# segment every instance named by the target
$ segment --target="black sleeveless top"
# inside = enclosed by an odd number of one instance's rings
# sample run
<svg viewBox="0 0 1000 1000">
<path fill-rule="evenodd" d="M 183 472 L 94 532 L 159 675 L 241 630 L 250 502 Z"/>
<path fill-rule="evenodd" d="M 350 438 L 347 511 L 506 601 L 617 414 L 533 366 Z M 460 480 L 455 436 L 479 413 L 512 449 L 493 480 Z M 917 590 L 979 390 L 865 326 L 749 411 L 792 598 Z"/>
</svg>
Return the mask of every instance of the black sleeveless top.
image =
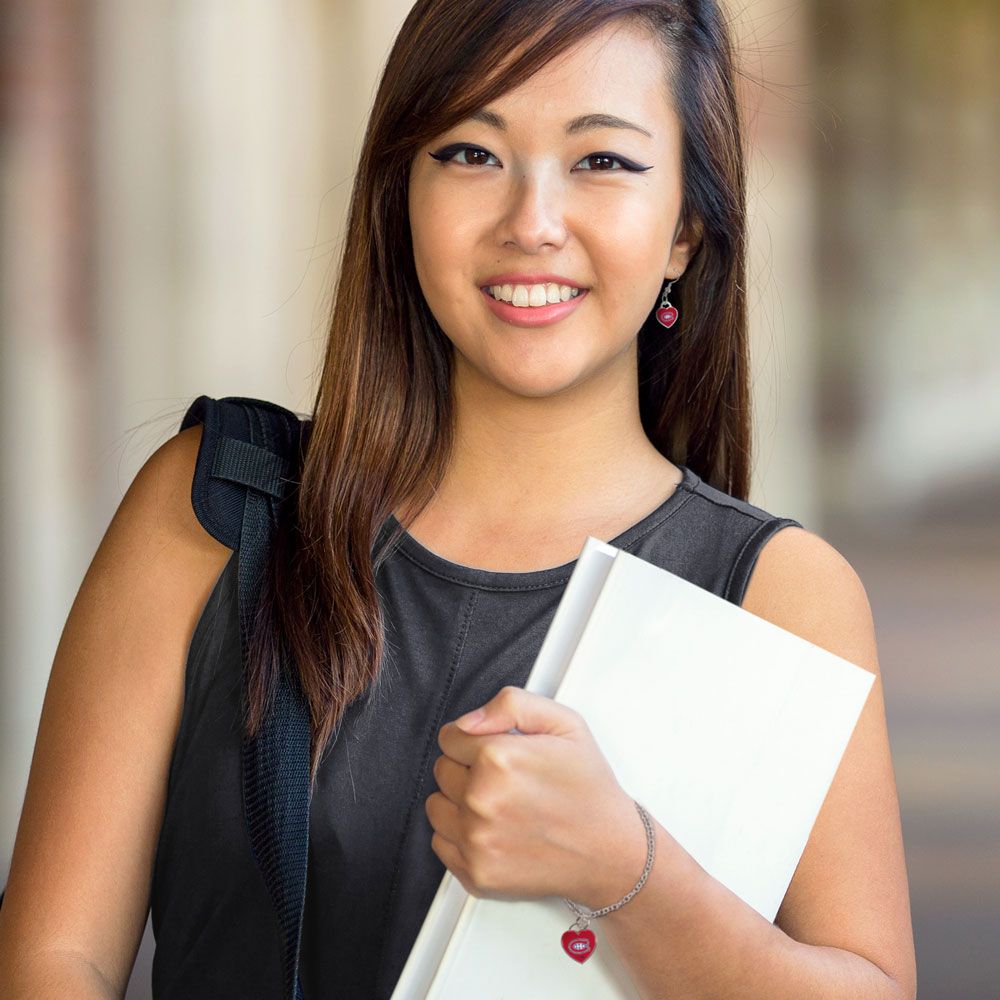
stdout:
<svg viewBox="0 0 1000 1000">
<path fill-rule="evenodd" d="M 489 700 L 503 685 L 524 685 L 575 563 L 529 572 L 496 572 L 452 563 L 405 533 L 378 571 L 376 581 L 386 620 L 386 653 L 379 682 L 349 707 L 336 738 L 320 765 L 310 811 L 308 876 L 299 970 L 305 998 L 381 1000 L 390 996 L 446 869 L 429 846 L 433 831 L 423 809 L 426 798 L 438 789 L 432 773 L 440 726 Z M 152 983 L 153 1000 L 194 1000 L 280 996 L 282 982 L 279 927 L 273 906 L 251 852 L 241 802 L 239 707 L 242 688 L 235 551 L 218 579 L 194 631 L 188 655 L 183 711 L 169 772 L 168 795 L 154 864 L 151 907 L 155 943 Z M 772 514 L 713 488 L 682 465 L 683 480 L 661 504 L 609 543 L 740 605 L 761 547 L 778 529 L 800 522 Z M 399 523 L 390 514 L 376 544 Z"/>
</svg>

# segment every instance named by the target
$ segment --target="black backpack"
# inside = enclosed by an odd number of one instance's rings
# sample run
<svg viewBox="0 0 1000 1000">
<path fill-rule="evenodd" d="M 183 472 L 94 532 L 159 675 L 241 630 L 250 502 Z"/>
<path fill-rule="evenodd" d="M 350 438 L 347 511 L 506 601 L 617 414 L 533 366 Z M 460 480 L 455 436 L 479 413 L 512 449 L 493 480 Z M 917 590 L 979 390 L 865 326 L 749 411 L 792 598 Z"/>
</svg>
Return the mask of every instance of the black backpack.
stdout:
<svg viewBox="0 0 1000 1000">
<path fill-rule="evenodd" d="M 199 422 L 204 428 L 192 486 L 192 506 L 202 526 L 227 547 L 237 550 L 239 619 L 245 693 L 249 631 L 278 514 L 277 506 L 298 480 L 303 442 L 303 423 L 292 411 L 268 401 L 239 397 L 212 398 L 203 394 L 190 406 L 181 423 L 181 431 Z M 275 706 L 256 740 L 242 739 L 242 797 L 251 848 L 275 907 L 282 936 L 283 1000 L 304 1000 L 298 970 L 308 860 L 310 788 L 310 719 L 293 671 L 281 670 Z"/>
<path fill-rule="evenodd" d="M 262 576 L 278 516 L 278 505 L 298 479 L 303 439 L 303 423 L 292 411 L 268 401 L 239 397 L 213 398 L 202 394 L 188 407 L 179 430 L 201 423 L 203 430 L 192 486 L 192 504 L 199 521 L 216 539 L 237 552 L 239 622 L 245 692 L 249 628 L 260 590 Z M 304 1000 L 298 970 L 308 860 L 310 789 L 310 729 L 308 712 L 293 673 L 282 669 L 274 709 L 256 740 L 242 739 L 242 797 L 251 848 L 275 907 L 282 937 L 283 1000 Z"/>
</svg>

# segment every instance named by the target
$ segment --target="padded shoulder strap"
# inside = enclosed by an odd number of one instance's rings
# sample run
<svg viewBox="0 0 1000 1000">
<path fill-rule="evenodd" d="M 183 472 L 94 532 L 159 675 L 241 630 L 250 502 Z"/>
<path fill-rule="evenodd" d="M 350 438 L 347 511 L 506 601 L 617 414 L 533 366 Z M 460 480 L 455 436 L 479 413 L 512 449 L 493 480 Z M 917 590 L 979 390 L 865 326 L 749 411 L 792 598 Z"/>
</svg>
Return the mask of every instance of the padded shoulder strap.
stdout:
<svg viewBox="0 0 1000 1000">
<path fill-rule="evenodd" d="M 236 549 L 242 533 L 245 501 L 248 487 L 269 497 L 270 516 L 275 517 L 274 502 L 282 498 L 291 484 L 291 472 L 299 466 L 302 421 L 291 410 L 269 401 L 236 396 L 217 399 L 202 394 L 193 402 L 182 419 L 180 431 L 200 422 L 203 430 L 192 486 L 192 504 L 199 521 L 210 534 L 229 548 Z"/>
<path fill-rule="evenodd" d="M 266 563 L 277 523 L 276 505 L 298 477 L 305 426 L 294 413 L 272 402 L 242 397 L 213 398 L 200 395 L 182 419 L 181 431 L 200 421 L 204 429 L 192 486 L 192 505 L 202 525 L 223 544 L 238 551 L 238 595 L 244 704 L 248 685 L 248 651 Z M 298 968 L 307 873 L 310 800 L 310 716 L 295 672 L 283 663 L 278 673 L 276 699 L 259 732 L 252 740 L 242 733 L 242 801 L 250 847 L 273 902 L 280 929 L 284 1000 L 303 1000 Z"/>
</svg>

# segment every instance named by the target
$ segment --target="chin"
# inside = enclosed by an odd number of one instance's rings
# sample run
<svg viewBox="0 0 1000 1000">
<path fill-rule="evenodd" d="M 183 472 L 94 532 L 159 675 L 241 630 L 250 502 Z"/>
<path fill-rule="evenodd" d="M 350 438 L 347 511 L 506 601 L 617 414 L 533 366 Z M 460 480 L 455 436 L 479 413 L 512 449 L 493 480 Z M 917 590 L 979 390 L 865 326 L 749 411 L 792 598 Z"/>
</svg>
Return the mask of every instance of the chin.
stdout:
<svg viewBox="0 0 1000 1000">
<path fill-rule="evenodd" d="M 511 327 L 500 329 L 491 327 L 479 333 L 470 344 L 471 351 L 463 350 L 458 343 L 453 342 L 457 376 L 462 378 L 471 375 L 474 381 L 484 381 L 500 387 L 514 395 L 529 398 L 543 398 L 553 396 L 571 389 L 606 368 L 620 353 L 611 345 L 596 343 L 585 326 L 574 329 L 569 323 L 560 331 L 556 327 L 535 329 Z"/>
<path fill-rule="evenodd" d="M 528 398 L 549 398 L 565 392 L 585 381 L 592 371 L 592 366 L 580 361 L 576 363 L 564 354 L 555 358 L 542 352 L 530 358 L 522 358 L 518 364 L 492 365 L 488 376 L 513 395 Z"/>
</svg>

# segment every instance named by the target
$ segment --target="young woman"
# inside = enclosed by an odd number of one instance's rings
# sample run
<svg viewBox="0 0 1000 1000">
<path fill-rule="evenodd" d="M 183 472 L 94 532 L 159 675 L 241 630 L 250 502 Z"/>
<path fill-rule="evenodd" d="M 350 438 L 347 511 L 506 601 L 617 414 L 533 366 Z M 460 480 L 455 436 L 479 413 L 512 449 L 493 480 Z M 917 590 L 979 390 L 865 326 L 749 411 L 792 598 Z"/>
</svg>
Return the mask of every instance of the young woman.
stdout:
<svg viewBox="0 0 1000 1000">
<path fill-rule="evenodd" d="M 526 898 L 560 895 L 594 909 L 617 901 L 636 884 L 647 860 L 647 831 L 580 716 L 522 687 L 588 533 L 663 567 L 877 674 L 876 643 L 865 589 L 844 557 L 810 530 L 749 504 L 750 408 L 747 350 L 744 161 L 730 41 L 716 0 L 418 0 L 387 62 L 361 153 L 325 358 L 294 507 L 260 621 L 288 642 L 311 717 L 313 785 L 308 878 L 299 971 L 305 997 L 389 998 L 445 869 L 478 895 Z M 204 531 L 189 498 L 202 431 L 192 426 L 158 449 L 131 485 L 81 586 L 53 665 L 0 925 L 0 968 L 10 996 L 123 996 L 151 901 L 157 945 L 153 977 L 155 998 L 280 996 L 281 962 L 274 911 L 249 851 L 239 802 L 240 660 L 235 554 Z M 915 968 L 902 837 L 880 682 L 877 678 L 773 925 L 698 866 L 654 816 L 655 862 L 639 893 L 594 925 L 644 997 L 899 1000 L 915 996 Z M 276 666 L 259 644 L 248 726 L 259 725 Z M 484 706 L 478 728 L 465 714 Z"/>
</svg>

